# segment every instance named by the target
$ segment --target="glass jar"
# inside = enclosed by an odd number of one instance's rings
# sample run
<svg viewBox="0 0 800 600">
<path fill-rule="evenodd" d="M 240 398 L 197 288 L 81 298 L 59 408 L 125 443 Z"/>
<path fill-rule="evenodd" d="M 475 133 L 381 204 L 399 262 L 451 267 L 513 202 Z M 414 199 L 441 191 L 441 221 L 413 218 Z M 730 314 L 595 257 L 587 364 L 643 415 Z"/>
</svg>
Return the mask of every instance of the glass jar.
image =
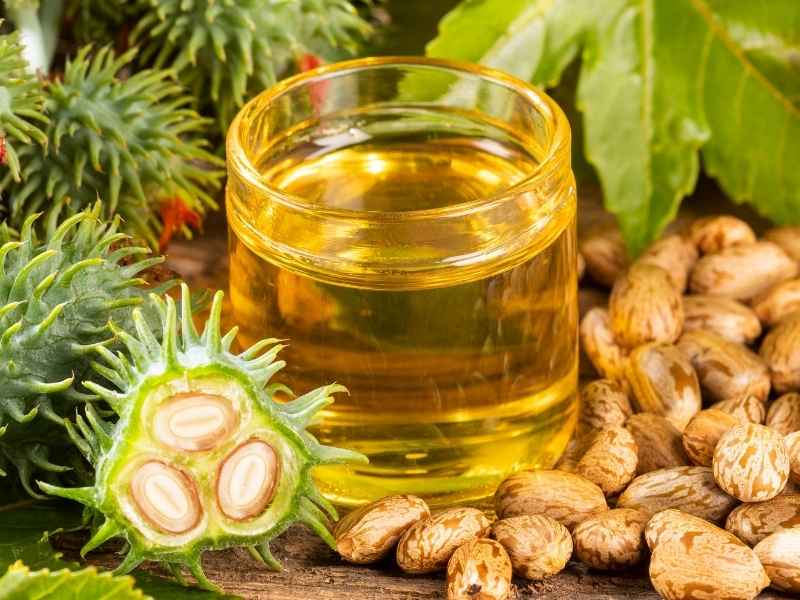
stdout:
<svg viewBox="0 0 800 600">
<path fill-rule="evenodd" d="M 474 502 L 491 495 L 499 482 L 516 469 L 551 466 L 565 447 L 576 420 L 577 361 L 576 192 L 570 165 L 570 129 L 564 114 L 548 96 L 518 79 L 487 68 L 431 58 L 367 58 L 326 66 L 283 81 L 246 104 L 230 127 L 227 142 L 228 164 L 227 209 L 230 231 L 230 294 L 234 319 L 246 344 L 264 337 L 287 338 L 286 368 L 275 377 L 299 393 L 334 380 L 348 387 L 311 430 L 323 443 L 355 449 L 370 457 L 369 466 L 317 468 L 316 478 L 324 493 L 337 504 L 356 505 L 393 493 L 413 493 L 427 498 L 432 505 Z"/>
</svg>

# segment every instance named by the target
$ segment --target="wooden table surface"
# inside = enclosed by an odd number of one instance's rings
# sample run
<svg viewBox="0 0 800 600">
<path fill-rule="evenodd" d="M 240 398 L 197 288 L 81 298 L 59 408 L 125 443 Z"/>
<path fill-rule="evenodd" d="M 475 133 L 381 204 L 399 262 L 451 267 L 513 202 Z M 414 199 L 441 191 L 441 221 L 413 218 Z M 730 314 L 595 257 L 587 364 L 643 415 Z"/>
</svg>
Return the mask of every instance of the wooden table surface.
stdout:
<svg viewBox="0 0 800 600">
<path fill-rule="evenodd" d="M 302 526 L 295 526 L 272 543 L 273 553 L 284 564 L 285 570 L 279 573 L 267 571 L 244 551 L 236 550 L 206 554 L 205 567 L 208 575 L 228 592 L 248 599 L 293 600 L 404 600 L 439 599 L 444 597 L 444 575 L 410 576 L 401 573 L 390 559 L 371 567 L 357 567 L 344 562 L 322 542 Z M 527 599 L 570 600 L 575 598 L 656 600 L 658 596 L 651 587 L 644 567 L 637 571 L 611 575 L 588 570 L 578 562 L 572 562 L 564 572 L 541 583 L 531 583 L 515 578 L 514 595 L 518 600 Z M 227 277 L 226 234 L 224 222 L 218 217 L 211 220 L 204 234 L 191 242 L 177 242 L 169 249 L 170 265 L 195 287 L 225 288 Z M 89 554 L 89 561 L 109 568 L 118 562 L 118 556 L 109 551 Z M 765 600 L 789 597 L 765 591 L 759 598 Z M 159 571 L 156 566 L 145 567 Z"/>
</svg>

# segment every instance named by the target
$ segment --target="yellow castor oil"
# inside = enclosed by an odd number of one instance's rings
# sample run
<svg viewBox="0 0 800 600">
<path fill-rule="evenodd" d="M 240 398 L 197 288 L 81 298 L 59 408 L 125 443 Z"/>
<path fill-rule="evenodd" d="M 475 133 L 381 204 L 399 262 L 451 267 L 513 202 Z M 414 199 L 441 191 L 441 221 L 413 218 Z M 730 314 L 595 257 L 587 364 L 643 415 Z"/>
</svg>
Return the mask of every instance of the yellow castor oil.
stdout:
<svg viewBox="0 0 800 600">
<path fill-rule="evenodd" d="M 492 494 L 498 483 L 516 469 L 554 464 L 573 430 L 577 405 L 577 298 L 574 182 L 569 166 L 569 130 L 562 113 L 548 97 L 510 77 L 481 68 L 423 59 L 366 59 L 327 67 L 283 82 L 248 104 L 233 124 L 228 138 L 231 302 L 245 345 L 267 336 L 289 340 L 282 380 L 299 393 L 333 380 L 348 387 L 350 395 L 340 395 L 313 430 L 322 443 L 351 448 L 369 456 L 368 466 L 319 468 L 315 475 L 326 496 L 342 505 L 356 505 L 393 493 L 417 493 L 436 505 L 479 501 Z"/>
</svg>

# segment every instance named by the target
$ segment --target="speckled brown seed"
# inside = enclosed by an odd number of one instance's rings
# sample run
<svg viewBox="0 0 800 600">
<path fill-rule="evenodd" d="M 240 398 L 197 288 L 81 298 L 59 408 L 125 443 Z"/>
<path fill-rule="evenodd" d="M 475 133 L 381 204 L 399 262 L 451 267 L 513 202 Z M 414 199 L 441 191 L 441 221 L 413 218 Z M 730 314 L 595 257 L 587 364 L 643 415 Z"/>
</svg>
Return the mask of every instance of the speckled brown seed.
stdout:
<svg viewBox="0 0 800 600">
<path fill-rule="evenodd" d="M 684 449 L 692 462 L 696 465 L 709 467 L 712 465 L 714 448 L 722 435 L 731 428 L 739 424 L 738 418 L 717 409 L 706 409 L 696 414 L 689 423 L 683 433 L 682 440 Z"/>
<path fill-rule="evenodd" d="M 753 310 L 745 304 L 732 299 L 703 295 L 689 295 L 683 297 L 684 315 L 684 331 L 704 330 L 712 332 L 735 343 L 750 344 L 760 336 L 762 331 L 761 323 Z"/>
<path fill-rule="evenodd" d="M 590 567 L 601 570 L 614 570 L 628 568 L 638 563 L 643 558 L 645 546 L 643 535 L 645 525 L 650 517 L 645 513 L 634 509 L 618 508 L 591 517 L 576 527 L 573 533 L 576 557 Z"/>
<path fill-rule="evenodd" d="M 756 297 L 751 302 L 755 313 L 763 324 L 767 326 L 773 326 L 780 322 L 783 318 L 800 309 L 800 279 L 797 278 L 780 283 Z"/>
<path fill-rule="evenodd" d="M 492 535 L 506 550 L 510 557 L 515 573 L 524 578 L 537 581 L 555 575 L 564 569 L 573 552 L 573 540 L 568 529 L 556 520 L 544 515 L 524 515 L 498 521 L 492 525 Z"/>
<path fill-rule="evenodd" d="M 624 241 L 616 223 L 604 223 L 589 228 L 586 233 L 582 233 L 578 244 L 580 253 L 585 258 L 587 274 L 596 282 L 610 288 L 616 279 L 627 267 L 629 262 Z"/>
<path fill-rule="evenodd" d="M 778 245 L 792 258 L 796 261 L 800 262 L 800 226 L 782 226 L 769 229 L 764 234 L 763 238 Z"/>
<path fill-rule="evenodd" d="M 800 595 L 800 528 L 781 530 L 764 539 L 755 546 L 754 551 L 761 562 L 771 581 L 772 586 L 780 590 Z"/>
<path fill-rule="evenodd" d="M 785 445 L 786 445 L 790 463 L 790 482 L 796 485 L 800 483 L 800 432 L 795 432 L 788 435 L 784 438 Z"/>
<path fill-rule="evenodd" d="M 725 412 L 735 417 L 741 424 L 750 423 L 763 424 L 766 416 L 766 405 L 758 398 L 751 395 L 741 397 L 717 402 L 711 405 L 710 408 Z"/>
<path fill-rule="evenodd" d="M 578 463 L 583 456 L 599 430 L 593 430 L 580 433 L 578 431 L 570 440 L 566 448 L 557 462 L 554 468 L 558 470 L 573 473 Z"/>
<path fill-rule="evenodd" d="M 581 410 L 579 420 L 579 432 L 583 433 L 623 425 L 633 413 L 626 391 L 619 382 L 608 379 L 599 379 L 586 384 L 581 391 Z"/>
<path fill-rule="evenodd" d="M 683 430 L 688 422 L 701 408 L 702 403 L 699 384 L 695 371 L 688 359 L 678 348 L 670 344 L 652 343 L 640 346 L 631 352 L 625 371 L 626 378 L 631 388 L 634 404 L 640 412 L 647 412 L 665 416 L 679 431 Z"/>
<path fill-rule="evenodd" d="M 609 314 L 611 331 L 617 343 L 626 348 L 631 349 L 650 342 L 671 343 L 677 339 L 683 327 L 683 307 L 680 292 L 674 288 L 666 271 L 662 268 L 646 264 L 633 264 L 626 273 L 619 277 L 613 286 L 609 301 Z"/>
<path fill-rule="evenodd" d="M 738 504 L 737 500 L 718 488 L 710 468 L 709 467 L 678 467 L 651 472 L 635 478 L 617 500 L 617 507 L 637 509 L 651 515 L 663 510 L 673 508 L 686 512 L 715 523 L 721 523 L 733 508 Z"/>
<path fill-rule="evenodd" d="M 715 253 L 732 246 L 756 242 L 756 236 L 749 224 L 739 218 L 729 215 L 716 215 L 697 219 L 689 227 L 688 236 L 700 252 L 706 254 Z"/>
<path fill-rule="evenodd" d="M 649 571 L 652 584 L 658 593 L 667 600 L 711 599 L 748 600 L 755 598 L 770 582 L 764 569 L 753 551 L 723 530 L 714 528 L 687 532 L 679 538 L 659 542 L 652 553 Z"/>
<path fill-rule="evenodd" d="M 759 354 L 768 367 L 773 387 L 778 392 L 800 390 L 800 312 L 795 312 L 785 318 L 773 329 L 769 332 L 762 343 Z"/>
<path fill-rule="evenodd" d="M 466 542 L 454 551 L 447 565 L 447 600 L 507 600 L 511 589 L 512 566 L 508 555 L 503 547 L 495 541 L 487 538 L 480 538 Z"/>
<path fill-rule="evenodd" d="M 632 434 L 637 444 L 638 449 L 637 474 L 641 475 L 658 469 L 689 465 L 690 463 L 682 444 L 681 432 L 668 420 L 662 416 L 649 413 L 639 413 L 630 417 L 626 423 L 626 427 Z"/>
<path fill-rule="evenodd" d="M 575 474 L 557 470 L 534 470 L 517 472 L 504 480 L 498 488 L 495 495 L 495 511 L 501 519 L 524 515 L 544 514 L 560 522 L 570 530 L 590 515 L 607 510 L 606 499 L 601 489 L 596 485 L 585 478 Z"/>
<path fill-rule="evenodd" d="M 689 359 L 695 370 L 702 388 L 707 394 L 708 398 L 719 401 L 753 395 L 763 401 L 767 398 L 770 388 L 770 379 L 766 364 L 759 356 L 743 345 L 737 344 L 708 331 L 697 330 L 685 332 L 678 341 L 677 346 Z"/>
<path fill-rule="evenodd" d="M 800 526 L 800 495 L 780 495 L 772 499 L 764 502 L 742 504 L 731 512 L 726 519 L 725 528 L 747 544 L 753 546 L 769 535 L 782 528 L 788 528 Z"/>
<path fill-rule="evenodd" d="M 455 549 L 464 543 L 478 537 L 484 537 L 488 532 L 491 523 L 480 510 L 472 508 L 451 508 L 416 523 L 406 530 L 398 543 L 396 555 L 397 563 L 403 571 L 410 573 L 428 573 L 443 569 Z"/>
<path fill-rule="evenodd" d="M 580 334 L 581 348 L 599 374 L 605 378 L 618 380 L 622 378 L 627 355 L 627 351 L 616 342 L 610 328 L 609 313 L 605 308 L 597 307 L 588 311 L 583 318 L 580 325 Z"/>
<path fill-rule="evenodd" d="M 719 532 L 720 528 L 706 520 L 691 514 L 675 509 L 667 509 L 654 514 L 647 523 L 644 530 L 644 539 L 651 552 L 660 543 L 667 541 L 680 540 L 687 533 L 691 534 L 699 532 Z M 726 533 L 730 537 L 736 537 L 728 532 Z"/>
<path fill-rule="evenodd" d="M 698 258 L 698 253 L 694 244 L 686 238 L 678 234 L 672 234 L 659 239 L 644 251 L 636 261 L 640 264 L 648 264 L 662 268 L 666 271 L 673 285 L 678 291 L 683 292 L 687 286 L 689 274 Z"/>
<path fill-rule="evenodd" d="M 776 399 L 770 406 L 767 415 L 765 425 L 784 435 L 800 430 L 800 394 L 795 392 L 791 392 L 783 395 Z"/>
<path fill-rule="evenodd" d="M 412 495 L 396 495 L 383 498 L 353 511 L 340 520 L 336 525 L 334 532 L 338 553 L 346 560 L 355 564 L 367 564 L 378 561 L 389 553 L 397 543 L 400 537 L 411 525 L 430 516 L 430 512 L 424 500 Z"/>
<path fill-rule="evenodd" d="M 689 287 L 693 293 L 712 295 L 747 301 L 781 282 L 796 277 L 799 266 L 777 245 L 767 241 L 760 241 L 749 244 L 744 244 L 726 248 L 717 253 L 705 255 L 697 261 L 691 275 Z"/>
<path fill-rule="evenodd" d="M 625 487 L 635 476 L 638 458 L 638 447 L 631 433 L 622 426 L 614 426 L 602 430 L 596 434 L 582 457 L 577 463 L 574 472 L 594 483 L 608 496 L 614 495 L 622 491 Z"/>
<path fill-rule="evenodd" d="M 754 502 L 768 500 L 780 494 L 787 482 L 789 473 L 789 456 L 782 435 L 764 426 L 755 424 L 743 424 L 728 430 L 720 439 L 714 451 L 713 462 L 714 478 L 721 489 L 744 502 Z"/>
</svg>

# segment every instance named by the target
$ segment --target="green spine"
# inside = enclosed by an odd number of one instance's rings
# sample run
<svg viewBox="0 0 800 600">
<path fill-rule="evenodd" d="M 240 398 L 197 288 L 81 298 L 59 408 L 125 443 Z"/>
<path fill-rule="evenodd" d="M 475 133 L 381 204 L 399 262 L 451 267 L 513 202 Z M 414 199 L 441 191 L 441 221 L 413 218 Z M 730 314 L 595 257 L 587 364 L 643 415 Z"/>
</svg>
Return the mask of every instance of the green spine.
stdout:
<svg viewBox="0 0 800 600">
<path fill-rule="evenodd" d="M 0 154 L 5 153 L 0 163 L 8 164 L 10 178 L 16 182 L 20 181 L 20 164 L 16 142 L 25 145 L 38 144 L 46 148 L 47 136 L 41 128 L 49 122 L 43 111 L 45 96 L 40 81 L 27 69 L 27 63 L 23 56 L 18 33 L 14 33 L 0 36 L 0 134 L 4 148 Z"/>
<path fill-rule="evenodd" d="M 0 190 L 5 194 L 11 225 L 20 226 L 30 215 L 40 211 L 74 214 L 93 204 L 98 197 L 105 199 L 106 216 L 121 214 L 126 228 L 154 245 L 160 228 L 158 211 L 163 200 L 179 197 L 188 208 L 201 213 L 217 205 L 211 193 L 218 188 L 222 175 L 222 161 L 205 150 L 207 141 L 201 137 L 207 128 L 207 121 L 190 108 L 191 99 L 173 79 L 169 70 L 142 70 L 124 79 L 118 76 L 134 60 L 135 50 L 117 57 L 108 47 L 91 54 L 91 47 L 84 47 L 67 63 L 62 79 L 46 83 L 45 110 L 51 120 L 46 130 L 48 144 L 44 146 L 28 144 L 18 150 L 22 181 L 16 181 L 11 172 L 0 181 Z"/>
<path fill-rule="evenodd" d="M 359 43 L 370 31 L 370 27 L 360 16 L 348 0 L 139 0 L 147 9 L 131 34 L 131 42 L 143 45 L 142 60 L 159 68 L 169 67 L 175 70 L 179 77 L 198 99 L 205 112 L 215 115 L 222 134 L 247 97 L 266 88 L 304 52 L 323 52 L 327 55 L 334 51 L 354 52 Z"/>
<path fill-rule="evenodd" d="M 198 334 L 192 321 L 188 288 L 183 285 L 179 331 L 175 301 L 153 296 L 163 320 L 162 342 L 155 340 L 138 309 L 134 311 L 135 335 L 121 330 L 116 332 L 128 351 L 115 353 L 102 346 L 95 348 L 102 358 L 95 368 L 114 385 L 105 386 L 90 382 L 85 385 L 102 397 L 119 417 L 114 426 L 103 420 L 91 404 L 72 430 L 76 442 L 97 471 L 93 487 L 66 488 L 40 483 L 45 492 L 84 503 L 98 517 L 93 536 L 81 551 L 85 554 L 112 537 L 123 537 L 129 550 L 116 572 L 127 573 L 145 560 L 162 561 L 177 576 L 185 565 L 203 587 L 214 588 L 202 571 L 201 556 L 204 550 L 242 546 L 270 567 L 280 568 L 269 550 L 269 542 L 296 521 L 306 523 L 331 546 L 335 545 L 328 524 L 337 518 L 335 509 L 317 490 L 310 476 L 314 465 L 365 462 L 366 458 L 355 452 L 322 445 L 305 429 L 319 411 L 332 402 L 331 394 L 345 390 L 336 384 L 318 388 L 285 404 L 274 401 L 275 393 L 291 393 L 286 387 L 269 381 L 285 364 L 276 357 L 282 346 L 273 339 L 264 340 L 236 355 L 230 350 L 236 335 L 236 327 L 222 337 L 220 330 L 222 292 L 216 293 L 203 334 Z M 223 459 L 252 439 L 263 441 L 276 450 L 280 473 L 269 503 L 246 521 L 227 518 L 214 498 Z M 201 451 L 177 451 L 160 441 L 155 433 L 157 412 L 180 394 L 220 394 L 239 414 L 238 427 L 215 446 Z M 180 470 L 195 485 L 203 516 L 190 530 L 171 534 L 145 522 L 132 499 L 132 478 L 140 466 L 154 460 Z"/>
<path fill-rule="evenodd" d="M 35 495 L 30 483 L 33 471 L 44 471 L 55 475 L 68 469 L 64 466 L 50 462 L 53 447 L 71 449 L 72 445 L 63 425 L 63 418 L 74 415 L 76 406 L 94 399 L 93 395 L 80 390 L 75 383 L 88 375 L 93 348 L 112 342 L 113 336 L 108 324 L 111 319 L 123 326 L 131 324 L 133 307 L 145 304 L 150 291 L 139 275 L 148 268 L 163 261 L 160 257 L 141 258 L 149 250 L 133 246 L 114 248 L 129 237 L 118 232 L 119 219 L 107 224 L 100 221 L 101 205 L 97 202 L 92 209 L 78 213 L 58 224 L 55 217 L 42 227 L 47 232 L 41 242 L 34 231 L 35 214 L 24 222 L 18 239 L 4 225 L 0 232 L 0 417 L 3 435 L 0 439 L 0 456 L 15 466 L 25 489 Z M 154 322 L 154 309 L 150 307 L 147 317 Z M 166 283 L 158 289 L 166 289 L 173 284 Z"/>
</svg>

